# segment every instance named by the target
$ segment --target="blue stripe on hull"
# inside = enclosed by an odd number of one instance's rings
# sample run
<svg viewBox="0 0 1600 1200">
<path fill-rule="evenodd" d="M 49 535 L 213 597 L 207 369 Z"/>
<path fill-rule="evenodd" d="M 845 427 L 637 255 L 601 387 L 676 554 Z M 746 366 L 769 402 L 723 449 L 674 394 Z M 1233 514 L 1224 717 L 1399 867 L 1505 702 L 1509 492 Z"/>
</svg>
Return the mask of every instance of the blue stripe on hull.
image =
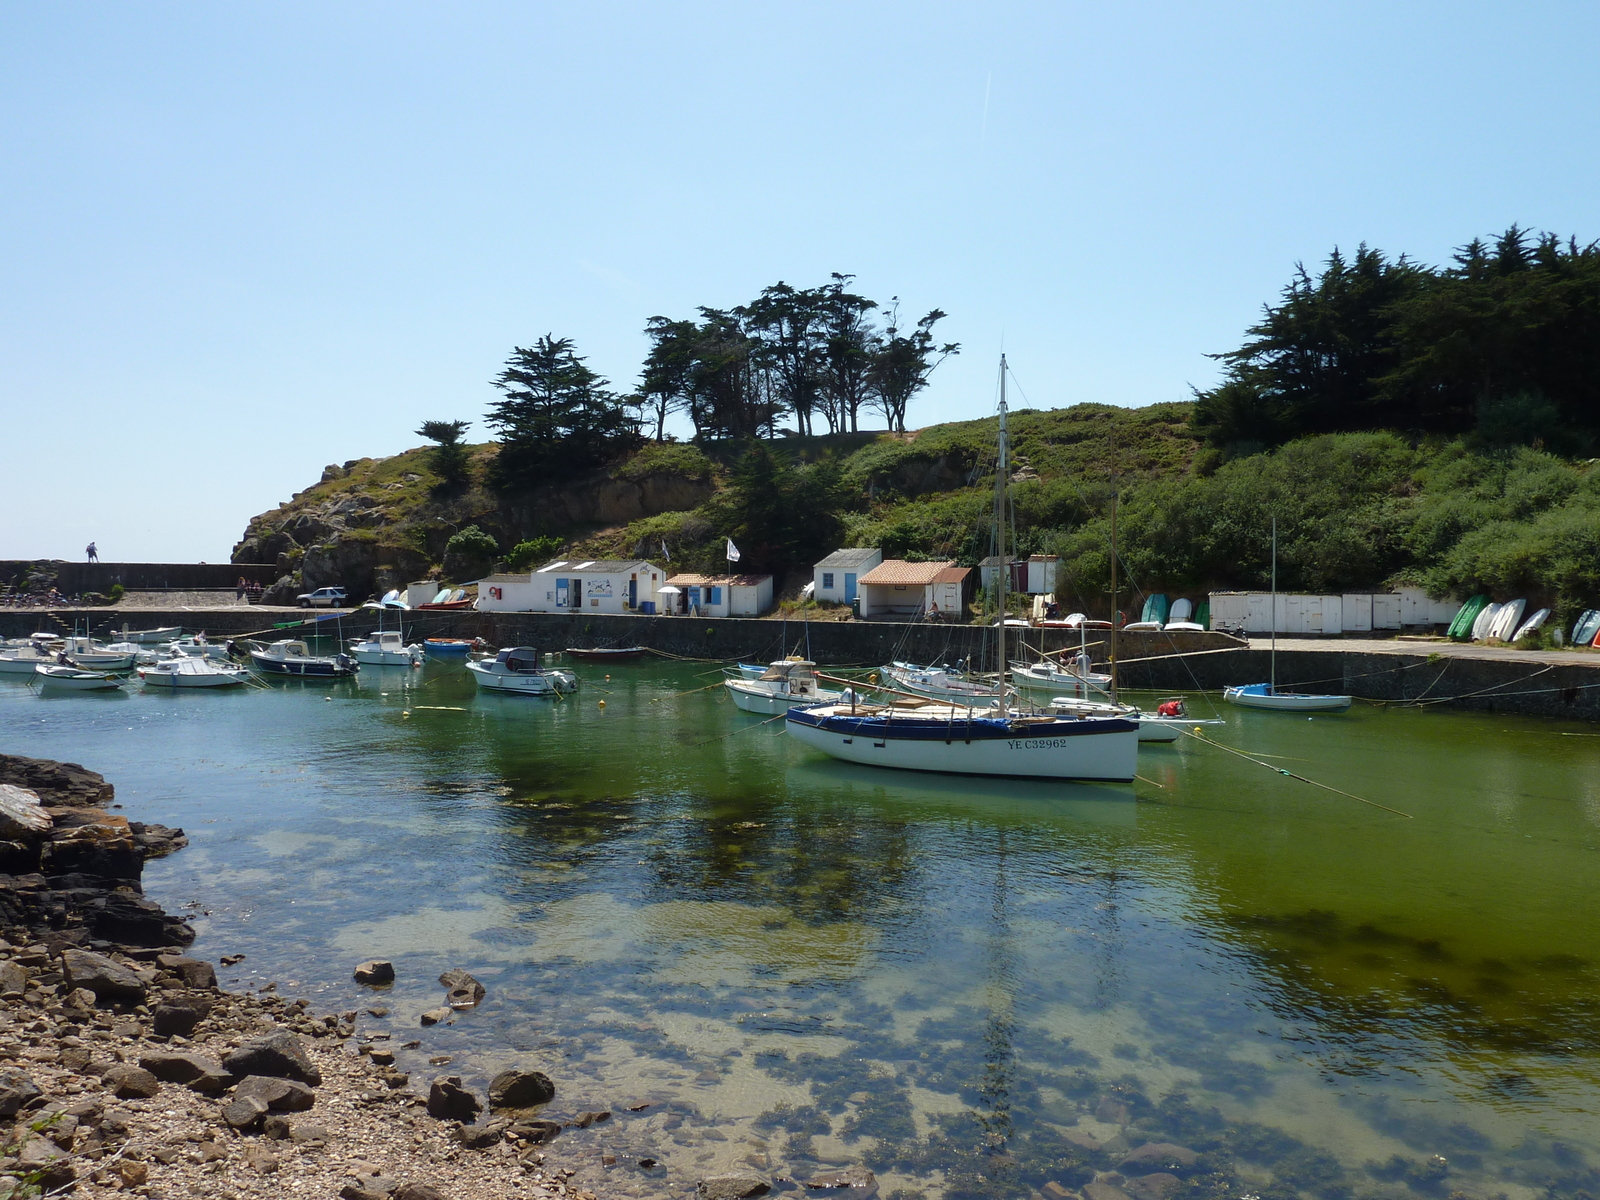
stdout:
<svg viewBox="0 0 1600 1200">
<path fill-rule="evenodd" d="M 789 709 L 788 720 L 813 726 L 826 731 L 848 735 L 900 741 L 951 741 L 1010 740 L 1022 735 L 1030 739 L 1071 737 L 1137 731 L 1137 722 L 1116 718 L 1066 721 L 1015 727 L 1007 720 L 995 718 L 976 718 L 942 722 L 914 718 L 888 719 L 878 717 L 814 716 L 804 710 Z"/>
</svg>

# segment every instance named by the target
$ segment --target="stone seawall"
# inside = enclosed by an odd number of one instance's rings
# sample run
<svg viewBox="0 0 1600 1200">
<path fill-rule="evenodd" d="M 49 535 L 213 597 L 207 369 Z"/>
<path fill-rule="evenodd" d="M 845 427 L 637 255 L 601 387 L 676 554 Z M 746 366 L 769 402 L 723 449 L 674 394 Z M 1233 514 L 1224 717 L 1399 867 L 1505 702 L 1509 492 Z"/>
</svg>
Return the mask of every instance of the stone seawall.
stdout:
<svg viewBox="0 0 1600 1200">
<path fill-rule="evenodd" d="M 53 560 L 0 560 L 0 585 L 11 585 L 25 574 L 42 571 L 55 574 L 57 587 L 63 594 L 72 595 L 91 591 L 105 593 L 116 583 L 130 590 L 187 590 L 231 588 L 241 576 L 265 586 L 275 582 L 277 575 L 274 567 L 248 564 L 78 562 Z"/>
</svg>

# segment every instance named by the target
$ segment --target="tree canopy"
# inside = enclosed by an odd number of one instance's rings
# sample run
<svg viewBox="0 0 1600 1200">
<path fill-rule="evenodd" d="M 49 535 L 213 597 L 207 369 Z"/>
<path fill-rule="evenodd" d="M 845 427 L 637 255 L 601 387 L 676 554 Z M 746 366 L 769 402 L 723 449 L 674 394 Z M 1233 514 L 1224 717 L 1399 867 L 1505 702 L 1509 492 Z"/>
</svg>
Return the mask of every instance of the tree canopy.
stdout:
<svg viewBox="0 0 1600 1200">
<path fill-rule="evenodd" d="M 492 405 L 487 423 L 500 434 L 500 450 L 495 462 L 493 483 L 502 490 L 533 487 L 562 480 L 602 465 L 639 443 L 638 423 L 626 399 L 610 391 L 605 380 L 589 369 L 574 351 L 572 340 L 546 335 L 531 348 L 516 347 L 503 372 L 492 382 L 506 397 Z"/>
<path fill-rule="evenodd" d="M 1227 366 L 1223 383 L 1198 395 L 1193 425 L 1214 444 L 1244 449 L 1275 445 L 1308 434 L 1382 428 L 1409 433 L 1475 434 L 1488 443 L 1548 444 L 1572 452 L 1587 451 L 1600 436 L 1600 243 L 1580 244 L 1511 227 L 1491 244 L 1476 239 L 1460 249 L 1449 268 L 1430 268 L 1361 245 L 1352 259 L 1335 249 L 1317 277 L 1299 265 L 1277 305 L 1268 305 L 1241 348 L 1215 356 Z"/>
</svg>

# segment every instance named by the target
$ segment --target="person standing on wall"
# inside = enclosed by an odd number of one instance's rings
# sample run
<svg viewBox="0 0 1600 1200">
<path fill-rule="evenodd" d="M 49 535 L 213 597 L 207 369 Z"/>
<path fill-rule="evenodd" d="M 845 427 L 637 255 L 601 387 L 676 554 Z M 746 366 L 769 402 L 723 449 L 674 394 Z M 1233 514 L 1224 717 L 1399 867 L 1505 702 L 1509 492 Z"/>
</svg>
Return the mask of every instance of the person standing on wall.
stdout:
<svg viewBox="0 0 1600 1200">
<path fill-rule="evenodd" d="M 98 562 L 98 554 L 96 545 L 92 540 L 86 548 L 87 561 L 91 562 Z"/>
</svg>

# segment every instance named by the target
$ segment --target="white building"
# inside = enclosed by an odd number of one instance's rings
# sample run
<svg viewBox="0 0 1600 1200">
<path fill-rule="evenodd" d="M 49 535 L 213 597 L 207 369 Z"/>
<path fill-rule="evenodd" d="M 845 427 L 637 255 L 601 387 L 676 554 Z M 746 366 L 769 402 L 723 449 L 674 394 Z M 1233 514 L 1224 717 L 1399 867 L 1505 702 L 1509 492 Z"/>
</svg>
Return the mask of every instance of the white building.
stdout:
<svg viewBox="0 0 1600 1200">
<path fill-rule="evenodd" d="M 875 548 L 843 548 L 835 551 L 815 565 L 813 598 L 820 602 L 826 601 L 848 605 L 857 597 L 860 577 L 869 572 L 883 561 L 882 550 Z"/>
<path fill-rule="evenodd" d="M 1011 557 L 987 556 L 979 562 L 981 585 L 987 594 L 994 590 L 998 573 L 1003 563 L 1009 568 L 1008 592 L 1038 595 L 1055 593 L 1059 572 L 1059 556 L 1035 554 L 1023 559 Z"/>
<path fill-rule="evenodd" d="M 660 601 L 659 590 L 665 581 L 665 570 L 645 560 L 558 560 L 527 574 L 514 573 L 497 574 L 479 581 L 479 611 L 629 613 L 655 611 Z"/>
<path fill-rule="evenodd" d="M 773 577 L 769 575 L 728 575 L 714 576 L 691 573 L 681 573 L 670 578 L 666 584 L 679 589 L 679 594 L 663 596 L 661 612 L 722 617 L 757 617 L 770 609 L 773 603 Z"/>
<path fill-rule="evenodd" d="M 1244 629 L 1248 633 L 1271 634 L 1275 622 L 1277 633 L 1305 635 L 1330 635 L 1430 627 L 1451 621 L 1459 608 L 1459 601 L 1430 599 L 1424 589 L 1407 587 L 1392 593 L 1357 593 L 1334 595 L 1278 593 L 1275 613 L 1270 592 L 1226 592 L 1210 594 L 1210 628 Z"/>
<path fill-rule="evenodd" d="M 908 616 L 922 615 L 964 616 L 972 572 L 970 568 L 958 568 L 952 561 L 912 562 L 891 559 L 885 560 L 859 579 L 861 594 L 860 613 L 862 617 L 891 615 Z"/>
</svg>

